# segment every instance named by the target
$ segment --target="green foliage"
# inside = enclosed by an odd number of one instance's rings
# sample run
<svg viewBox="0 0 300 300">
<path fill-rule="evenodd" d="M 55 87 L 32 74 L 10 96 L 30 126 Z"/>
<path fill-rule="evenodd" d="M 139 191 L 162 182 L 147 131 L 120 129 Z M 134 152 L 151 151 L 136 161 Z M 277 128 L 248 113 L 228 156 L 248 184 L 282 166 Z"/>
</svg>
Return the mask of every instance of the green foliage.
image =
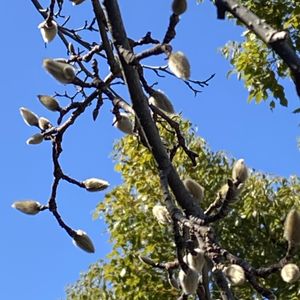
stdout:
<svg viewBox="0 0 300 300">
<path fill-rule="evenodd" d="M 139 143 L 134 136 L 126 136 L 115 145 L 114 156 L 116 162 L 116 170 L 122 174 L 123 184 L 113 189 L 97 207 L 95 211 L 95 217 L 104 217 L 111 235 L 112 250 L 108 257 L 108 261 L 102 265 L 96 264 L 74 285 L 68 289 L 68 299 L 176 299 L 180 293 L 169 285 L 166 274 L 162 271 L 150 267 L 144 264 L 138 259 L 138 255 L 150 256 L 156 262 L 174 261 L 175 257 L 175 249 L 172 230 L 167 226 L 160 225 L 154 218 L 152 214 L 152 207 L 162 199 L 155 162 L 149 151 Z M 277 261 L 284 256 L 287 245 L 282 236 L 284 217 L 292 206 L 299 207 L 300 182 L 298 178 L 292 178 L 288 180 L 281 178 L 274 178 L 260 174 L 253 173 L 247 182 L 239 202 L 234 205 L 230 214 L 223 220 L 214 225 L 220 244 L 231 252 L 245 259 L 256 268 L 266 266 Z M 174 159 L 174 163 L 182 178 L 191 177 L 200 183 L 205 189 L 205 197 L 202 207 L 207 208 L 210 203 L 214 201 L 219 189 L 231 175 L 232 161 L 222 153 L 214 153 L 210 151 L 204 140 L 196 136 L 189 123 L 176 118 L 179 122 L 188 146 L 199 155 L 197 167 L 193 167 L 189 159 L 183 151 L 179 150 Z M 280 299 L 298 299 L 299 283 L 289 285 L 283 282 L 278 273 L 260 281 L 273 289 Z M 259 295 L 255 294 L 248 284 L 234 290 L 237 299 L 261 299 Z M 170 145 L 174 140 L 174 133 L 166 124 L 162 123 L 160 129 L 165 145 Z M 218 298 L 218 292 L 213 290 L 214 299 Z M 300 263 L 298 256 L 294 263 Z M 87 294 L 89 298 L 84 298 Z"/>
<path fill-rule="evenodd" d="M 277 100 L 283 106 L 288 106 L 288 101 L 285 95 L 284 89 L 280 82 L 284 79 L 292 77 L 287 67 L 279 57 L 250 31 L 246 30 L 243 35 L 244 40 L 240 42 L 234 41 L 229 42 L 222 48 L 221 52 L 230 62 L 233 68 L 228 74 L 236 73 L 238 78 L 243 80 L 245 85 L 249 92 L 248 101 L 254 99 L 257 103 L 270 99 L 269 105 L 271 109 L 275 108 Z M 281 1 L 275 0 L 258 1 L 254 0 L 244 0 L 240 2 L 274 28 L 278 30 L 287 30 L 290 35 L 292 45 L 299 51 L 300 47 L 300 2 L 295 0 L 285 0 Z M 238 21 L 236 21 L 237 25 L 244 26 Z"/>
</svg>

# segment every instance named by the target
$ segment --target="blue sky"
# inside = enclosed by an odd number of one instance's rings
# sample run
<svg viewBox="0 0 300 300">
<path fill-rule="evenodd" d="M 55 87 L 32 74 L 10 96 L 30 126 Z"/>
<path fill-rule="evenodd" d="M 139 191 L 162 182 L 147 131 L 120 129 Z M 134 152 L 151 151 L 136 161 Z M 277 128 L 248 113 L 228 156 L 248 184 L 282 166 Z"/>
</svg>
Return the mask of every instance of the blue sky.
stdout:
<svg viewBox="0 0 300 300">
<path fill-rule="evenodd" d="M 102 220 L 92 221 L 92 213 L 97 203 L 103 199 L 104 192 L 90 193 L 68 184 L 61 184 L 57 199 L 59 211 L 65 220 L 73 229 L 84 229 L 95 242 L 96 254 L 88 254 L 73 246 L 70 239 L 47 211 L 33 217 L 24 215 L 11 208 L 12 201 L 32 198 L 45 204 L 49 197 L 52 177 L 51 150 L 50 143 L 45 142 L 36 146 L 29 146 L 24 142 L 35 132 L 34 128 L 25 125 L 19 113 L 19 107 L 24 106 L 54 122 L 57 116 L 43 108 L 38 101 L 36 95 L 64 91 L 64 87 L 51 78 L 41 67 L 42 60 L 47 57 L 64 57 L 66 54 L 58 37 L 46 49 L 36 26 L 43 20 L 28 0 L 17 6 L 14 1 L 1 1 L 0 6 L 1 15 L 0 24 L 2 38 L 1 61 L 2 108 L 0 114 L 2 146 L 1 151 L 1 167 L 2 199 L 0 203 L 2 238 L 1 248 L 2 284 L 1 295 L 3 299 L 18 300 L 50 300 L 63 299 L 66 285 L 75 281 L 90 264 L 106 255 L 110 247 Z M 185 52 L 192 66 L 192 78 L 202 80 L 216 72 L 215 77 L 196 99 L 190 90 L 180 81 L 170 77 L 161 79 L 158 85 L 172 100 L 176 109 L 197 126 L 199 134 L 206 139 L 213 150 L 223 150 L 234 157 L 243 157 L 251 168 L 282 176 L 299 175 L 299 151 L 296 146 L 296 139 L 299 134 L 299 117 L 290 112 L 300 105 L 291 81 L 286 81 L 287 95 L 291 106 L 287 108 L 278 108 L 271 112 L 266 103 L 259 105 L 247 104 L 247 92 L 239 81 L 233 76 L 228 80 L 225 75 L 231 68 L 217 50 L 230 39 L 240 39 L 242 31 L 229 21 L 217 21 L 214 6 L 208 0 L 201 6 L 191 0 L 188 12 L 184 14 L 177 30 L 177 37 L 172 44 L 174 50 Z M 65 135 L 61 163 L 66 173 L 80 181 L 90 177 L 99 177 L 109 181 L 112 188 L 120 182 L 120 176 L 113 171 L 113 163 L 110 157 L 113 141 L 123 135 L 111 126 L 112 120 L 110 103 L 106 102 L 96 123 L 92 121 L 92 107 Z M 171 1 L 122 0 L 121 4 L 124 20 L 129 36 L 135 39 L 142 37 L 150 30 L 155 38 L 161 39 L 168 23 Z M 64 14 L 73 14 L 71 22 L 80 26 L 91 13 L 90 0 L 75 8 L 66 0 Z M 159 80 L 150 72 L 145 72 L 150 83 Z M 108 71 L 104 63 L 99 65 L 102 76 Z M 67 105 L 67 100 L 61 100 L 62 105 Z M 162 59 L 158 59 L 161 64 L 166 62 Z M 44 6 L 50 1 L 43 1 Z"/>
</svg>

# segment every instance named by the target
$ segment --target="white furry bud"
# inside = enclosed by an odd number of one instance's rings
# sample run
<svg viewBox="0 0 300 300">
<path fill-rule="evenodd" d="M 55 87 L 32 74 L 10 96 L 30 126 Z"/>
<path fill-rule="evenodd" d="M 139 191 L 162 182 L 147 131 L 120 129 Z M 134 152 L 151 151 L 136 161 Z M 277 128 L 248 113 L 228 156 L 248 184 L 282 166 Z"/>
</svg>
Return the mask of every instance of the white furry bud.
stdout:
<svg viewBox="0 0 300 300">
<path fill-rule="evenodd" d="M 285 221 L 284 226 L 284 237 L 288 242 L 293 244 L 295 245 L 299 245 L 300 243 L 300 215 L 298 211 L 294 209 L 292 209 L 288 214 Z"/>
<path fill-rule="evenodd" d="M 44 139 L 42 134 L 38 133 L 34 135 L 27 139 L 26 143 L 29 145 L 33 145 L 42 143 L 43 139 Z"/>
<path fill-rule="evenodd" d="M 228 267 L 225 268 L 224 271 L 225 274 L 229 280 L 233 285 L 242 285 L 245 281 L 245 274 L 243 269 L 241 266 L 234 264 L 233 264 Z"/>
<path fill-rule="evenodd" d="M 149 99 L 149 104 L 151 104 L 168 113 L 172 114 L 175 112 L 174 109 L 174 108 L 171 102 L 168 98 L 162 91 L 158 90 L 152 93 Z"/>
<path fill-rule="evenodd" d="M 73 238 L 73 244 L 76 246 L 89 253 L 94 253 L 95 251 L 95 249 L 92 241 L 87 234 L 83 231 L 79 229 L 80 230 L 77 230 L 75 235 Z"/>
<path fill-rule="evenodd" d="M 24 107 L 21 107 L 20 109 L 20 113 L 25 123 L 29 126 L 37 126 L 38 128 L 38 116 L 31 111 Z"/>
<path fill-rule="evenodd" d="M 83 181 L 83 183 L 85 186 L 86 190 L 91 191 L 89 192 L 94 192 L 101 191 L 109 187 L 109 183 L 106 181 L 101 179 L 95 178 L 90 178 Z"/>
<path fill-rule="evenodd" d="M 73 5 L 78 5 L 84 2 L 86 0 L 69 0 L 71 1 Z"/>
<path fill-rule="evenodd" d="M 290 263 L 284 266 L 281 271 L 281 276 L 283 280 L 284 281 L 288 283 L 292 283 L 298 280 L 300 276 L 300 272 L 298 267 L 296 264 Z"/>
<path fill-rule="evenodd" d="M 122 112 L 121 111 L 119 120 L 115 119 L 117 118 L 115 116 L 113 120 L 114 127 L 118 128 L 118 129 L 127 134 L 133 134 L 133 126 L 131 121 L 128 115 L 128 114 Z"/>
<path fill-rule="evenodd" d="M 185 187 L 193 197 L 197 199 L 201 202 L 203 200 L 204 196 L 204 188 L 194 180 L 190 178 L 183 180 L 183 183 Z"/>
<path fill-rule="evenodd" d="M 185 263 L 189 266 L 189 268 L 196 272 L 201 273 L 205 262 L 204 251 L 198 248 L 194 249 L 194 250 L 196 253 L 196 255 L 192 255 L 191 253 L 186 254 L 183 259 Z"/>
<path fill-rule="evenodd" d="M 55 79 L 64 84 L 72 83 L 76 75 L 75 74 L 75 70 L 73 66 L 67 63 L 60 59 L 55 60 L 51 59 L 44 59 L 43 61 L 43 65 L 44 67 Z"/>
<path fill-rule="evenodd" d="M 160 224 L 164 224 L 162 225 L 169 224 L 171 221 L 171 219 L 166 207 L 161 205 L 158 205 L 158 204 L 153 207 L 152 212 L 154 216 Z"/>
<path fill-rule="evenodd" d="M 61 109 L 59 104 L 57 100 L 52 97 L 45 95 L 39 95 L 37 96 L 39 100 L 45 107 L 51 111 L 60 111 Z"/>
<path fill-rule="evenodd" d="M 41 117 L 40 117 L 38 121 L 39 127 L 42 130 L 46 130 L 53 127 L 53 126 L 47 118 Z"/>
<path fill-rule="evenodd" d="M 41 206 L 41 205 L 39 202 L 31 200 L 26 200 L 24 201 L 17 201 L 12 204 L 12 207 L 22 212 L 23 213 L 30 215 L 34 215 L 40 212 Z"/>
<path fill-rule="evenodd" d="M 52 19 L 50 26 L 49 25 L 47 22 L 48 21 L 44 21 L 38 25 L 38 29 L 39 28 L 43 39 L 45 43 L 49 43 L 50 42 L 54 39 L 56 35 L 58 30 L 57 23 L 53 20 Z"/>
<path fill-rule="evenodd" d="M 190 65 L 188 60 L 184 54 L 182 52 L 178 51 L 179 52 L 174 52 L 169 55 L 168 61 L 168 65 L 171 71 L 179 78 L 186 80 L 188 80 L 190 76 Z"/>
<path fill-rule="evenodd" d="M 185 295 L 195 294 L 196 293 L 199 281 L 199 274 L 193 270 L 189 268 L 186 273 L 181 269 L 179 272 L 178 277 L 180 285 Z"/>
<path fill-rule="evenodd" d="M 186 11 L 187 7 L 187 1 L 185 0 L 173 0 L 172 6 L 172 10 L 174 14 L 179 15 L 183 14 Z"/>
<path fill-rule="evenodd" d="M 232 171 L 232 178 L 234 182 L 237 182 L 244 183 L 248 177 L 248 170 L 244 162 L 244 159 L 238 159 L 234 164 Z"/>
</svg>

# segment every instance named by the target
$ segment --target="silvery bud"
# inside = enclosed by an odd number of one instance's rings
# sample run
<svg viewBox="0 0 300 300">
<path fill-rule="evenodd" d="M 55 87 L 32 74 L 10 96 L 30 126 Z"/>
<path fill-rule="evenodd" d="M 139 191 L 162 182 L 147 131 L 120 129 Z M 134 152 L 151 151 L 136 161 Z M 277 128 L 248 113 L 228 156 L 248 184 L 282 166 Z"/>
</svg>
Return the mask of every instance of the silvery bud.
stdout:
<svg viewBox="0 0 300 300">
<path fill-rule="evenodd" d="M 122 112 L 121 111 L 119 121 L 115 116 L 113 120 L 114 127 L 118 128 L 118 129 L 127 134 L 133 134 L 133 126 L 131 121 L 128 115 L 128 114 Z"/>
<path fill-rule="evenodd" d="M 84 2 L 86 0 L 69 0 L 71 1 L 73 5 L 78 5 Z"/>
<path fill-rule="evenodd" d="M 227 183 L 223 185 L 218 192 L 218 198 L 221 199 L 225 199 L 227 194 L 229 190 L 229 186 Z"/>
<path fill-rule="evenodd" d="M 283 280 L 284 281 L 288 283 L 292 283 L 298 280 L 300 276 L 300 272 L 298 267 L 296 264 L 290 263 L 284 266 L 281 271 L 281 276 Z"/>
<path fill-rule="evenodd" d="M 83 183 L 87 191 L 94 192 L 101 191 L 109 187 L 109 183 L 106 181 L 101 179 L 95 178 L 90 178 L 83 181 Z"/>
<path fill-rule="evenodd" d="M 154 216 L 160 224 L 164 224 L 162 225 L 169 224 L 171 221 L 171 219 L 166 207 L 161 205 L 158 205 L 158 204 L 153 207 L 152 212 Z"/>
<path fill-rule="evenodd" d="M 51 111 L 59 111 L 61 110 L 60 106 L 58 102 L 55 98 L 45 95 L 39 95 L 37 96 L 39 100 L 45 107 Z"/>
<path fill-rule="evenodd" d="M 190 65 L 188 60 L 184 54 L 182 52 L 178 51 L 179 52 L 174 52 L 169 55 L 168 60 L 168 66 L 173 73 L 179 78 L 186 80 L 188 80 L 190 76 Z"/>
<path fill-rule="evenodd" d="M 55 79 L 64 84 L 72 83 L 76 75 L 75 74 L 75 70 L 73 66 L 67 63 L 60 59 L 55 60 L 51 59 L 44 59 L 43 61 L 43 65 L 44 67 Z"/>
<path fill-rule="evenodd" d="M 199 281 L 199 274 L 193 270 L 189 268 L 186 273 L 181 269 L 179 272 L 178 277 L 180 285 L 185 295 L 195 294 L 196 293 Z"/>
<path fill-rule="evenodd" d="M 172 10 L 174 14 L 179 15 L 183 14 L 186 11 L 187 7 L 187 1 L 185 0 L 173 0 L 172 6 Z"/>
<path fill-rule="evenodd" d="M 183 180 L 183 183 L 185 187 L 193 197 L 197 199 L 201 202 L 203 200 L 204 196 L 204 188 L 194 180 L 190 178 Z"/>
<path fill-rule="evenodd" d="M 38 116 L 31 111 L 24 107 L 21 107 L 20 109 L 20 113 L 25 123 L 29 126 L 37 126 L 38 128 Z"/>
<path fill-rule="evenodd" d="M 28 139 L 27 140 L 26 142 L 28 145 L 33 144 L 31 145 L 38 144 L 42 143 L 42 142 L 44 138 L 42 134 L 38 133 L 32 136 Z"/>
<path fill-rule="evenodd" d="M 47 118 L 41 117 L 40 117 L 38 121 L 39 127 L 40 129 L 46 131 L 44 130 L 48 130 L 48 129 L 53 127 L 53 126 Z"/>
<path fill-rule="evenodd" d="M 73 244 L 76 246 L 89 253 L 94 253 L 95 251 L 95 249 L 92 241 L 87 234 L 83 231 L 79 229 L 80 230 L 75 231 L 76 233 L 74 237 L 73 238 Z"/>
<path fill-rule="evenodd" d="M 243 269 L 241 266 L 234 264 L 233 264 L 228 267 L 225 268 L 224 271 L 225 274 L 229 280 L 233 285 L 242 285 L 245 281 L 245 274 Z"/>
<path fill-rule="evenodd" d="M 189 253 L 183 257 L 184 262 L 189 266 L 189 268 L 196 272 L 201 273 L 205 262 L 204 251 L 198 248 L 194 249 L 194 250 L 196 253 L 196 255 L 191 255 L 193 254 Z"/>
<path fill-rule="evenodd" d="M 174 109 L 174 108 L 171 102 L 168 98 L 162 91 L 158 90 L 157 91 L 153 91 L 149 99 L 149 104 L 151 104 L 168 113 L 172 114 L 175 112 Z"/>
<path fill-rule="evenodd" d="M 38 29 L 39 28 L 43 39 L 45 43 L 49 43 L 50 42 L 54 39 L 56 35 L 58 30 L 57 23 L 53 20 L 52 19 L 50 26 L 49 25 L 47 22 L 48 21 L 44 21 L 38 25 Z"/>
<path fill-rule="evenodd" d="M 284 238 L 290 243 L 294 245 L 299 245 L 300 243 L 300 216 L 298 211 L 294 209 L 292 209 L 288 214 L 285 221 L 284 226 Z"/>
<path fill-rule="evenodd" d="M 31 200 L 26 200 L 24 201 L 17 201 L 12 204 L 12 207 L 22 212 L 23 213 L 30 215 L 34 215 L 40 212 L 41 206 L 41 205 L 39 202 Z"/>
<path fill-rule="evenodd" d="M 238 159 L 234 164 L 232 171 L 232 178 L 234 182 L 237 182 L 244 183 L 248 177 L 248 169 L 244 162 L 244 159 Z"/>
</svg>

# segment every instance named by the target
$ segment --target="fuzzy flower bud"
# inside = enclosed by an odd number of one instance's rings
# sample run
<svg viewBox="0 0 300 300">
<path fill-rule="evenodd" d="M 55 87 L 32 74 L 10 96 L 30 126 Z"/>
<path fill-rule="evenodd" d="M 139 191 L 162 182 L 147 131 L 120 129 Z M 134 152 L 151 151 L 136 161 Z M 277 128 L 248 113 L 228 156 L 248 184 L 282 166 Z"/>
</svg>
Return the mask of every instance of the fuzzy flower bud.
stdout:
<svg viewBox="0 0 300 300">
<path fill-rule="evenodd" d="M 131 121 L 128 115 L 128 114 L 122 112 L 121 111 L 119 120 L 118 121 L 116 117 L 114 117 L 113 122 L 114 127 L 118 128 L 118 129 L 127 134 L 133 134 L 133 126 Z"/>
<path fill-rule="evenodd" d="M 89 253 L 94 253 L 95 251 L 95 249 L 92 241 L 87 234 L 83 231 L 79 229 L 80 230 L 77 230 L 75 235 L 73 238 L 73 244 L 76 246 Z"/>
<path fill-rule="evenodd" d="M 78 5 L 84 2 L 86 0 L 70 0 L 74 6 L 77 5 Z"/>
<path fill-rule="evenodd" d="M 189 253 L 183 257 L 184 262 L 189 266 L 189 268 L 196 272 L 201 273 L 205 262 L 204 251 L 198 248 L 194 249 L 194 250 L 196 253 L 196 255 Z"/>
<path fill-rule="evenodd" d="M 149 104 L 151 104 L 168 113 L 172 114 L 175 112 L 173 106 L 171 102 L 168 98 L 162 91 L 158 90 L 159 91 L 153 91 L 149 99 Z"/>
<path fill-rule="evenodd" d="M 238 159 L 234 164 L 232 171 L 232 178 L 234 182 L 237 182 L 244 183 L 248 177 L 248 170 L 244 162 L 244 159 Z"/>
<path fill-rule="evenodd" d="M 53 126 L 47 118 L 41 117 L 40 117 L 38 121 L 39 127 L 42 130 L 46 130 L 53 127 Z"/>
<path fill-rule="evenodd" d="M 154 216 L 160 224 L 161 224 L 165 225 L 170 223 L 171 221 L 171 219 L 166 207 L 161 205 L 158 205 L 158 204 L 153 207 L 152 212 Z"/>
<path fill-rule="evenodd" d="M 91 191 L 89 192 L 94 192 L 101 191 L 109 187 L 109 183 L 106 181 L 101 179 L 95 178 L 90 178 L 83 181 L 83 183 L 85 186 L 86 190 Z"/>
<path fill-rule="evenodd" d="M 76 75 L 75 74 L 75 70 L 73 66 L 67 63 L 60 59 L 56 60 L 50 59 L 44 59 L 43 61 L 43 65 L 44 67 L 55 79 L 64 84 L 72 83 Z"/>
<path fill-rule="evenodd" d="M 298 211 L 294 209 L 292 209 L 288 214 L 285 221 L 284 228 L 284 238 L 290 243 L 294 245 L 299 245 L 300 243 L 300 216 Z"/>
<path fill-rule="evenodd" d="M 284 281 L 288 283 L 292 283 L 298 280 L 300 276 L 300 272 L 298 267 L 296 264 L 290 263 L 284 266 L 281 271 L 281 276 L 283 280 Z"/>
<path fill-rule="evenodd" d="M 225 268 L 224 271 L 225 274 L 229 280 L 233 285 L 242 285 L 245 281 L 245 274 L 243 269 L 241 266 L 234 264 L 233 264 L 228 267 Z"/>
<path fill-rule="evenodd" d="M 188 80 L 190 77 L 190 65 L 188 60 L 184 54 L 182 52 L 178 51 L 179 52 L 174 52 L 169 55 L 168 62 L 168 66 L 171 71 L 179 78 L 186 80 Z"/>
<path fill-rule="evenodd" d="M 192 269 L 188 269 L 186 274 L 182 269 L 179 272 L 178 277 L 180 285 L 185 295 L 195 294 L 198 286 L 199 280 L 199 274 L 193 270 Z"/>
<path fill-rule="evenodd" d="M 32 136 L 28 139 L 27 139 L 26 143 L 29 145 L 31 144 L 33 145 L 42 143 L 43 139 L 44 139 L 42 134 L 38 133 Z"/>
<path fill-rule="evenodd" d="M 50 26 L 49 25 L 47 22 L 48 21 L 44 21 L 38 25 L 38 29 L 39 28 L 43 39 L 45 43 L 49 43 L 50 42 L 54 39 L 56 35 L 58 30 L 57 23 L 53 20 L 52 19 Z"/>
<path fill-rule="evenodd" d="M 187 7 L 187 1 L 185 0 L 173 0 L 172 6 L 172 10 L 174 14 L 179 15 L 183 14 L 186 11 Z"/>
<path fill-rule="evenodd" d="M 20 113 L 25 123 L 29 126 L 37 126 L 38 128 L 38 116 L 31 111 L 24 107 L 21 107 L 20 109 Z"/>
<path fill-rule="evenodd" d="M 193 197 L 197 199 L 201 202 L 203 200 L 204 196 L 204 188 L 194 180 L 190 178 L 183 180 L 183 183 L 185 187 Z"/>
<path fill-rule="evenodd" d="M 60 111 L 61 109 L 59 104 L 57 100 L 52 97 L 45 95 L 39 95 L 37 96 L 39 100 L 45 107 L 51 111 Z"/>
<path fill-rule="evenodd" d="M 34 215 L 40 212 L 41 206 L 41 205 L 39 202 L 31 200 L 26 200 L 24 201 L 17 201 L 12 204 L 12 207 L 22 212 L 23 213 L 30 215 Z"/>
</svg>

